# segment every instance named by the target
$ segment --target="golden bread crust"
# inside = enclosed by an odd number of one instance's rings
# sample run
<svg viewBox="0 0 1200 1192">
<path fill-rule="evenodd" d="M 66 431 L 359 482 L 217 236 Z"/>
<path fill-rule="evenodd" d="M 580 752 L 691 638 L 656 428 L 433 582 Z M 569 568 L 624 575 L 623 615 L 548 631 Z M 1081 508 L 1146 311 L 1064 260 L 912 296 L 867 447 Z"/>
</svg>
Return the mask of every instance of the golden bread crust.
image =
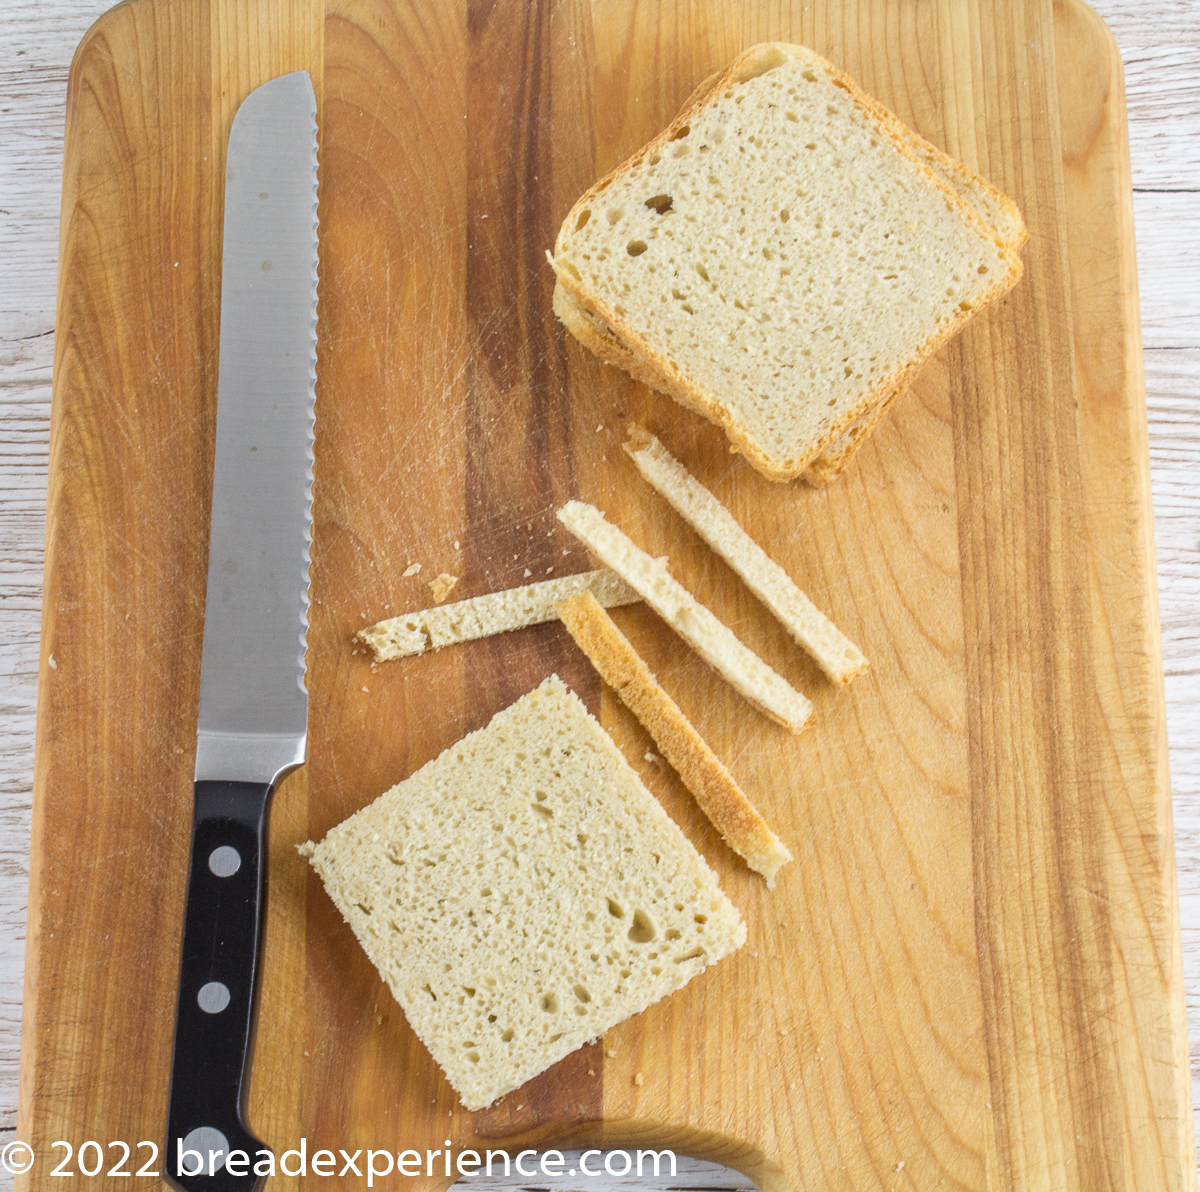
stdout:
<svg viewBox="0 0 1200 1192">
<path fill-rule="evenodd" d="M 688 719 L 652 675 L 648 667 L 590 592 L 579 593 L 558 607 L 560 619 L 601 676 L 639 720 L 728 844 L 773 886 L 776 872 L 792 856 Z"/>
</svg>

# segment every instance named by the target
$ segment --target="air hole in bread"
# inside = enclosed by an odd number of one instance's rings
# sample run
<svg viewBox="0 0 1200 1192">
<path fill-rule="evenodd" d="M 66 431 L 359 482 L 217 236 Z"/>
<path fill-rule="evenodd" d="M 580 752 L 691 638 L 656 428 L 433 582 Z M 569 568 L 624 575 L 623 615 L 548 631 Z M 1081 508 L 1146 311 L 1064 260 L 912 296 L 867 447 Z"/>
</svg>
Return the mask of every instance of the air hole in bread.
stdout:
<svg viewBox="0 0 1200 1192">
<path fill-rule="evenodd" d="M 705 955 L 704 950 L 698 947 L 690 952 L 682 956 L 676 958 L 675 963 L 680 964 L 690 960 L 696 959 Z"/>
<path fill-rule="evenodd" d="M 629 256 L 636 257 L 644 253 L 647 249 L 647 242 L 640 240 L 633 240 L 627 243 L 627 251 Z"/>
<path fill-rule="evenodd" d="M 633 921 L 628 933 L 629 940 L 634 943 L 647 943 L 653 940 L 657 934 L 657 927 L 653 920 L 646 912 L 639 908 L 635 911 Z"/>
<path fill-rule="evenodd" d="M 591 210 L 586 208 L 580 213 L 575 226 L 575 230 L 580 231 L 586 226 L 591 216 Z"/>
<path fill-rule="evenodd" d="M 806 81 L 813 82 L 817 82 L 818 80 L 814 72 L 810 70 L 806 70 L 802 72 L 802 76 Z"/>
<path fill-rule="evenodd" d="M 606 217 L 610 226 L 612 226 L 619 222 L 624 215 L 624 209 L 620 207 L 611 207 L 606 212 Z"/>
<path fill-rule="evenodd" d="M 695 266 L 695 270 L 700 277 L 707 282 L 711 280 L 710 279 L 707 269 L 703 263 L 698 262 Z"/>
<path fill-rule="evenodd" d="M 816 150 L 818 146 L 815 142 L 806 143 L 805 148 L 809 150 Z"/>
<path fill-rule="evenodd" d="M 616 918 L 623 918 L 625 914 L 623 907 L 611 898 L 606 898 L 609 914 Z"/>
<path fill-rule="evenodd" d="M 673 203 L 672 195 L 664 194 L 658 194 L 645 200 L 645 206 L 654 210 L 657 214 L 662 215 L 671 210 Z"/>
<path fill-rule="evenodd" d="M 540 1005 L 542 1010 L 548 1013 L 557 1013 L 560 1007 L 559 999 L 556 993 L 551 992 L 543 995 L 540 1001 Z"/>
<path fill-rule="evenodd" d="M 690 151 L 690 145 L 681 142 L 675 145 L 671 152 L 672 157 L 677 159 L 682 158 L 688 155 Z"/>
<path fill-rule="evenodd" d="M 578 1001 L 585 1004 L 591 1001 L 591 997 L 590 993 L 584 985 L 576 983 L 572 989 Z"/>
<path fill-rule="evenodd" d="M 790 209 L 786 208 L 780 209 L 779 217 L 781 221 L 787 223 L 790 219 Z"/>
<path fill-rule="evenodd" d="M 744 83 L 759 77 L 780 66 L 790 59 L 784 51 L 772 45 L 770 48 L 758 54 L 740 70 L 735 77 L 737 82 Z"/>
<path fill-rule="evenodd" d="M 723 126 L 717 125 L 710 131 L 709 138 L 715 146 L 722 144 L 725 137 L 725 130 Z"/>
<path fill-rule="evenodd" d="M 502 1032 L 500 1037 L 502 1042 L 506 1043 L 511 1042 L 514 1036 L 514 1031 L 510 1027 Z"/>
<path fill-rule="evenodd" d="M 690 134 L 690 125 L 684 125 L 674 133 L 673 133 L 669 139 L 672 142 L 677 141 L 686 137 Z"/>
<path fill-rule="evenodd" d="M 478 1064 L 480 1061 L 480 1057 L 477 1051 L 469 1051 L 466 1057 L 469 1062 Z"/>
<path fill-rule="evenodd" d="M 789 121 L 794 123 L 799 121 L 798 115 L 794 111 L 788 110 L 785 113 L 785 118 Z"/>
</svg>

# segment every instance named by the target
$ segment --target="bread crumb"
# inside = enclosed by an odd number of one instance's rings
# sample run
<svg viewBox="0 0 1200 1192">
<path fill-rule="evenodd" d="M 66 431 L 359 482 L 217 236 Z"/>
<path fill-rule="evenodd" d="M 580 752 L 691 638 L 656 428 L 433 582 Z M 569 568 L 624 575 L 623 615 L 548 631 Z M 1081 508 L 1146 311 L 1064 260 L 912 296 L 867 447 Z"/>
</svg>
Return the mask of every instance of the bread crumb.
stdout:
<svg viewBox="0 0 1200 1192">
<path fill-rule="evenodd" d="M 414 562 L 402 573 L 405 578 L 417 575 L 421 569 L 421 564 L 418 562 Z"/>
<path fill-rule="evenodd" d="M 527 578 L 531 577 L 532 573 L 530 569 L 526 568 L 523 573 L 523 577 Z"/>
<path fill-rule="evenodd" d="M 443 572 L 435 580 L 430 581 L 429 586 L 436 604 L 443 603 L 458 583 L 458 577 Z"/>
<path fill-rule="evenodd" d="M 644 760 L 652 764 L 660 766 L 664 764 L 664 759 L 653 751 L 647 750 L 644 755 Z"/>
<path fill-rule="evenodd" d="M 610 1058 L 615 1058 L 617 1053 L 614 1049 L 608 1049 L 605 1054 Z"/>
<path fill-rule="evenodd" d="M 52 670 L 57 670 L 58 664 L 52 652 L 48 655 L 47 662 L 49 666 Z"/>
<path fill-rule="evenodd" d="M 633 1083 L 637 1086 L 641 1087 L 644 1083 L 643 1073 L 639 1072 L 633 1076 Z"/>
<path fill-rule="evenodd" d="M 455 540 L 453 544 L 456 551 L 460 550 L 460 544 L 459 540 Z"/>
<path fill-rule="evenodd" d="M 365 686 L 361 687 L 362 692 L 367 693 L 369 692 L 369 688 Z"/>
<path fill-rule="evenodd" d="M 594 1069 L 589 1069 L 588 1072 L 589 1077 L 594 1077 L 595 1073 Z"/>
</svg>

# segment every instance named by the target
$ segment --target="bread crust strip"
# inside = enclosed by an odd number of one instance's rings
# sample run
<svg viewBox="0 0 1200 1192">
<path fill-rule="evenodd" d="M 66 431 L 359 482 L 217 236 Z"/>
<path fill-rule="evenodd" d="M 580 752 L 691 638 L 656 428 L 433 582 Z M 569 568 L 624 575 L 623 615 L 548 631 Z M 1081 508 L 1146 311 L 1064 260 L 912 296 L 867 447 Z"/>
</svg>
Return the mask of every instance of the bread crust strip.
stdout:
<svg viewBox="0 0 1200 1192">
<path fill-rule="evenodd" d="M 811 720 L 812 703 L 743 643 L 734 633 L 667 572 L 666 559 L 654 559 L 608 521 L 598 509 L 584 502 L 570 501 L 559 510 L 556 517 L 597 557 L 625 580 L 703 659 L 743 697 L 770 718 L 796 734 Z"/>
<path fill-rule="evenodd" d="M 728 845 L 773 887 L 776 872 L 793 857 L 683 712 L 656 680 L 645 663 L 590 592 L 580 592 L 558 607 L 558 616 L 603 679 L 641 723 Z"/>
<path fill-rule="evenodd" d="M 814 604 L 789 576 L 743 528 L 726 507 L 671 454 L 656 437 L 637 424 L 630 424 L 624 450 L 633 460 L 642 476 L 734 571 L 836 685 L 844 685 L 868 669 L 868 660 L 854 643 Z"/>
<path fill-rule="evenodd" d="M 403 658 L 442 647 L 555 620 L 555 606 L 582 589 L 594 593 L 603 606 L 612 607 L 637 602 L 641 597 L 609 569 L 600 569 L 488 594 L 383 620 L 359 632 L 355 637 L 371 647 L 377 662 Z"/>
</svg>

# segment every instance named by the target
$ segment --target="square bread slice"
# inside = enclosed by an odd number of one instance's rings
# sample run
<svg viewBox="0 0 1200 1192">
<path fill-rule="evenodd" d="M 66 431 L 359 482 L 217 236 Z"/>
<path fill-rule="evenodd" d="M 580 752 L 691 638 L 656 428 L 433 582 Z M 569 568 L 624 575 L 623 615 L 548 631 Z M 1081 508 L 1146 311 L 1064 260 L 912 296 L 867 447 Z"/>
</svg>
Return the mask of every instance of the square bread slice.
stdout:
<svg viewBox="0 0 1200 1192">
<path fill-rule="evenodd" d="M 673 991 L 745 942 L 745 926 L 708 865 L 645 787 L 606 733 L 562 681 L 554 676 L 332 830 L 320 844 L 303 846 L 331 897 L 467 1109 L 482 1109 L 579 1047 Z"/>
<path fill-rule="evenodd" d="M 667 129 L 580 199 L 562 224 L 552 259 L 558 282 L 554 307 L 572 332 L 639 378 L 724 427 L 734 449 L 771 480 L 788 480 L 802 473 L 853 425 L 910 383 L 927 357 L 974 314 L 1014 285 L 1022 269 L 1012 230 L 999 231 L 980 211 L 1012 217 L 1016 208 L 972 174 L 969 186 L 936 149 L 932 158 L 908 129 L 828 62 L 804 47 L 771 43 L 753 47 L 687 105 Z"/>
</svg>

